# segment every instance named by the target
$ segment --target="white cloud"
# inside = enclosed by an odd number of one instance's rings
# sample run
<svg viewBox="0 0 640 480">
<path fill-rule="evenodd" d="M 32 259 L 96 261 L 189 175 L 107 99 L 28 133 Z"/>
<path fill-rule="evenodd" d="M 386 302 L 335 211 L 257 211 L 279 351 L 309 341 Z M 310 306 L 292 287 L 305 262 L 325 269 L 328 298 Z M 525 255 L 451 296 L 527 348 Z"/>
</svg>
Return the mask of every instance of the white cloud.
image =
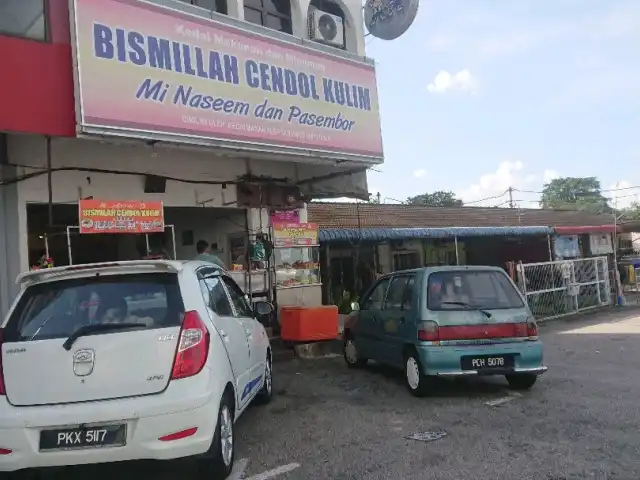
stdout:
<svg viewBox="0 0 640 480">
<path fill-rule="evenodd" d="M 502 161 L 496 171 L 482 175 L 477 182 L 458 192 L 457 195 L 465 202 L 475 202 L 472 204 L 485 205 L 496 205 L 509 199 L 506 197 L 502 198 L 509 187 L 514 187 L 522 182 L 520 173 L 524 167 L 522 161 Z M 501 196 L 501 198 L 489 199 L 483 202 L 478 202 L 479 200 L 496 196 Z"/>
<path fill-rule="evenodd" d="M 426 174 L 426 170 L 424 169 L 418 169 L 413 172 L 413 176 L 416 178 L 421 178 L 425 176 Z"/>
<path fill-rule="evenodd" d="M 514 204 L 522 208 L 539 208 L 539 193 L 542 189 L 544 183 L 548 183 L 551 179 L 560 177 L 557 171 L 548 168 L 539 173 L 527 171 L 522 161 L 515 161 L 504 161 L 500 163 L 495 171 L 484 174 L 477 181 L 465 188 L 456 191 L 456 195 L 471 206 L 491 206 L 508 207 L 510 199 L 508 189 L 513 187 L 512 196 Z"/>
<path fill-rule="evenodd" d="M 441 94 L 450 91 L 465 91 L 473 93 L 476 91 L 477 86 L 477 82 L 468 69 L 463 69 L 456 73 L 452 73 L 442 70 L 437 73 L 433 81 L 429 84 L 427 88 L 430 93 Z"/>
</svg>

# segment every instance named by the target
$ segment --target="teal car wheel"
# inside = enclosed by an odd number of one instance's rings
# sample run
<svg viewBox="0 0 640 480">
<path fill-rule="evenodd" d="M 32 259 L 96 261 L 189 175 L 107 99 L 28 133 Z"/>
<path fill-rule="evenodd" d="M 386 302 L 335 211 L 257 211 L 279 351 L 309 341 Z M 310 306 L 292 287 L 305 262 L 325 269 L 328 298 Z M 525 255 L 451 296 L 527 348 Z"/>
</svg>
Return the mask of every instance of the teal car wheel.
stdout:
<svg viewBox="0 0 640 480">
<path fill-rule="evenodd" d="M 408 352 L 405 356 L 405 383 L 411 394 L 418 397 L 422 397 L 428 395 L 431 389 L 431 383 L 430 378 L 424 375 L 421 363 L 417 353 L 413 352 Z"/>
<path fill-rule="evenodd" d="M 343 346 L 343 352 L 345 361 L 348 367 L 357 368 L 365 366 L 368 360 L 360 356 L 354 340 L 352 336 L 346 336 Z"/>
</svg>

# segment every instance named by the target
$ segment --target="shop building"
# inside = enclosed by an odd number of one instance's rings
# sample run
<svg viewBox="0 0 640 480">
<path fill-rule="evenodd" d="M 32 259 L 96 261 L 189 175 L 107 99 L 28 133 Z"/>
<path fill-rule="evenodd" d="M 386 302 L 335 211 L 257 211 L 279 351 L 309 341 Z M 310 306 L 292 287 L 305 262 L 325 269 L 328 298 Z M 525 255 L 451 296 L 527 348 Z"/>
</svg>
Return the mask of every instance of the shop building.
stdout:
<svg viewBox="0 0 640 480">
<path fill-rule="evenodd" d="M 313 202 L 308 205 L 308 218 L 319 225 L 322 274 L 324 281 L 323 299 L 327 303 L 333 303 L 346 291 L 356 295 L 368 286 L 376 274 L 431 265 L 493 265 L 507 268 L 516 263 L 538 263 L 612 254 L 611 234 L 615 230 L 609 215 L 595 215 L 579 211 L 469 207 L 434 208 L 393 204 L 347 203 L 327 203 Z"/>
<path fill-rule="evenodd" d="M 272 209 L 295 211 L 298 222 L 307 222 L 307 200 L 347 195 L 367 198 L 366 169 L 383 161 L 374 61 L 364 57 L 364 36 L 360 3 L 350 0 L 327 2 L 296 0 L 278 2 L 179 0 L 25 0 L 8 2 L 7 15 L 0 15 L 0 57 L 5 65 L 0 96 L 0 219 L 0 310 L 4 313 L 17 292 L 14 278 L 47 252 L 57 265 L 139 258 L 146 250 L 164 249 L 179 259 L 193 258 L 197 240 L 206 239 L 225 263 L 234 265 L 258 232 L 270 232 Z M 115 205 L 163 203 L 163 232 L 147 235 L 123 234 L 80 234 L 79 204 L 84 201 Z M 292 303 L 320 303 L 320 280 L 316 289 L 291 295 Z M 324 14 L 339 27 L 325 39 L 317 24 Z"/>
</svg>

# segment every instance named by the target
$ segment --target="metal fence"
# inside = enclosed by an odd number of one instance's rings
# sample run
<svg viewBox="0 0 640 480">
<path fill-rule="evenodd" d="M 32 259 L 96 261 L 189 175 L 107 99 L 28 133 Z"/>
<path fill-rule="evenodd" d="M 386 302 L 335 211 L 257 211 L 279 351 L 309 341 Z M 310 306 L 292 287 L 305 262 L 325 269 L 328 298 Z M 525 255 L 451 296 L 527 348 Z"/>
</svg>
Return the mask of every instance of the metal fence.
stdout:
<svg viewBox="0 0 640 480">
<path fill-rule="evenodd" d="M 627 271 L 626 278 L 622 279 L 622 291 L 625 298 L 625 302 L 628 304 L 640 304 L 640 267 L 634 269 L 633 266 L 627 266 L 623 268 L 631 269 Z M 634 272 L 631 274 L 631 270 Z"/>
<path fill-rule="evenodd" d="M 582 259 L 522 264 L 518 264 L 518 284 L 525 297 L 530 308 L 536 318 L 550 318 L 574 314 L 589 309 L 610 305 L 612 301 L 612 284 L 606 256 Z"/>
</svg>

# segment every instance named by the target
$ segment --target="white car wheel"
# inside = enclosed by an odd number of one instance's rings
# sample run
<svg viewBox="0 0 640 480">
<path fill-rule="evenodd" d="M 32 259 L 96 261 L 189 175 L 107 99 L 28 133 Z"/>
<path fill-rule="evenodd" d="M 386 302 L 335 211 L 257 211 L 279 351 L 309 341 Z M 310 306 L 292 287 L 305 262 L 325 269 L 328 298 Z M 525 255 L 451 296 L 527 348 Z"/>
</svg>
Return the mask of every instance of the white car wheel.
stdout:
<svg viewBox="0 0 640 480">
<path fill-rule="evenodd" d="M 227 468 L 231 465 L 233 458 L 233 451 L 234 447 L 233 440 L 233 420 L 232 415 L 227 405 L 223 405 L 220 415 L 220 439 L 222 460 Z"/>
<path fill-rule="evenodd" d="M 271 357 L 268 353 L 266 360 L 265 368 L 264 373 L 264 379 L 263 384 L 261 389 L 256 396 L 256 402 L 262 404 L 267 404 L 272 400 L 273 396 L 273 375 Z"/>
<path fill-rule="evenodd" d="M 272 371 L 270 362 L 267 362 L 265 372 L 265 385 L 267 394 L 271 396 L 272 394 Z"/>
<path fill-rule="evenodd" d="M 228 392 L 224 394 L 219 406 L 215 433 L 208 451 L 203 455 L 198 457 L 198 464 L 201 475 L 205 478 L 226 478 L 230 475 L 233 468 L 234 460 L 234 439 L 233 430 L 234 426 L 233 400 L 232 393 Z"/>
</svg>

